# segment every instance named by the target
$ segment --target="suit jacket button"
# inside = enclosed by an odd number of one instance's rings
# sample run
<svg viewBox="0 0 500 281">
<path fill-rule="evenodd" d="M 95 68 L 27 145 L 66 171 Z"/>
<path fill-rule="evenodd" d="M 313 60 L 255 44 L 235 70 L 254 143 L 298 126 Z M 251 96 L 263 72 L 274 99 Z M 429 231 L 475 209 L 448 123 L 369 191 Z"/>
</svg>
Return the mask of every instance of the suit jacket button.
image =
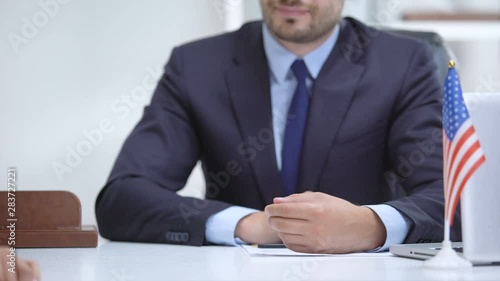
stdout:
<svg viewBox="0 0 500 281">
<path fill-rule="evenodd" d="M 173 239 L 173 233 L 171 232 L 167 232 L 166 234 L 166 238 L 167 242 L 169 242 L 173 241 L 174 237 Z"/>
<path fill-rule="evenodd" d="M 181 235 L 181 241 L 183 242 L 187 242 L 189 239 L 189 233 L 183 232 Z"/>
<path fill-rule="evenodd" d="M 175 242 L 180 242 L 181 240 L 181 234 L 178 232 L 176 232 L 174 238 L 175 236 Z"/>
</svg>

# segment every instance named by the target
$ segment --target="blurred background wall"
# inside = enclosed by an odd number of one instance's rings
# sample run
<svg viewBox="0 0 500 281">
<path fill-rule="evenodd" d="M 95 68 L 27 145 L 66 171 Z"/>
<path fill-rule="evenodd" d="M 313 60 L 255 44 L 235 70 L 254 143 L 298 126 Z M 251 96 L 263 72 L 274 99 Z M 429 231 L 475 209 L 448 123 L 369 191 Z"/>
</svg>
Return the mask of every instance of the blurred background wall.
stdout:
<svg viewBox="0 0 500 281">
<path fill-rule="evenodd" d="M 0 154 L 1 182 L 6 182 L 6 168 L 12 166 L 17 167 L 19 177 L 18 190 L 70 190 L 80 197 L 83 207 L 83 223 L 95 223 L 94 202 L 98 192 L 105 182 L 117 154 L 125 138 L 140 118 L 144 105 L 148 104 L 156 83 L 173 47 L 188 41 L 235 29 L 245 21 L 261 18 L 258 0 L 189 0 L 177 1 L 155 0 L 136 1 L 128 0 L 33 0 L 13 1 L 1 0 L 0 6 L 0 103 L 2 107 L 0 120 L 1 138 Z M 351 15 L 372 24 L 411 29 L 435 30 L 443 36 L 455 54 L 460 65 L 464 91 L 500 92 L 500 20 L 463 21 L 419 20 L 405 21 L 403 16 L 413 13 L 461 13 L 500 14 L 500 1 L 434 0 L 405 1 L 401 0 L 346 0 L 345 15 Z M 196 168 L 181 195 L 203 196 L 204 182 L 200 169 Z"/>
<path fill-rule="evenodd" d="M 163 0 L 132 1 L 128 0 L 35 0 L 9 1 L 1 0 L 0 5 L 0 63 L 1 145 L 0 162 L 2 182 L 6 182 L 6 169 L 10 166 L 17 166 L 19 178 L 18 190 L 70 190 L 80 197 L 83 207 L 83 223 L 95 223 L 94 202 L 98 192 L 105 182 L 117 154 L 124 140 L 142 114 L 144 105 L 148 104 L 153 90 L 173 47 L 187 41 L 220 33 L 224 28 L 224 16 L 215 2 L 202 0 L 167 1 Z"/>
</svg>

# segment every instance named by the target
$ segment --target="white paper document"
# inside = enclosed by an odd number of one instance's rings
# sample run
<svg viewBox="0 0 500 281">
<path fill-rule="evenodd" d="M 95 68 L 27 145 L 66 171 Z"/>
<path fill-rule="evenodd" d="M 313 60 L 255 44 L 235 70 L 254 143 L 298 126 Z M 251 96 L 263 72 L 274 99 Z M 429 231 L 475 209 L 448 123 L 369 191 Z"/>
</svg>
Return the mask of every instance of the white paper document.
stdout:
<svg viewBox="0 0 500 281">
<path fill-rule="evenodd" d="M 363 253 L 341 254 L 315 254 L 301 253 L 293 251 L 287 248 L 259 248 L 255 245 L 240 245 L 250 256 L 317 256 L 332 257 L 336 256 L 341 257 L 385 257 L 392 256 L 392 254 L 388 252 L 376 253 Z"/>
</svg>

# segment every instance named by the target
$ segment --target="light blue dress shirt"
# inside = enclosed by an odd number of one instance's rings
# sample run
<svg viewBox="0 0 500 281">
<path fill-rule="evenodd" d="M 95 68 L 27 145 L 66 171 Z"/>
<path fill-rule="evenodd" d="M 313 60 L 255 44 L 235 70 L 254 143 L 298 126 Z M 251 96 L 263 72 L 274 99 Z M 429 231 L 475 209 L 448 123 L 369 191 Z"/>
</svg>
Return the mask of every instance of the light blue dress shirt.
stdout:
<svg viewBox="0 0 500 281">
<path fill-rule="evenodd" d="M 296 80 L 289 68 L 298 57 L 280 44 L 270 33 L 267 27 L 263 24 L 263 41 L 270 71 L 271 98 L 276 159 L 280 171 L 282 159 L 281 154 L 286 125 L 286 118 L 297 84 Z M 234 236 L 237 223 L 244 217 L 259 210 L 236 206 L 232 206 L 211 216 L 206 223 L 206 238 L 208 242 L 217 244 L 236 245 L 243 242 Z M 384 245 L 375 251 L 387 250 L 390 245 L 402 243 L 409 231 L 410 225 L 398 211 L 389 205 L 381 204 L 365 206 L 372 209 L 380 218 L 386 229 L 387 237 Z M 320 46 L 302 58 L 307 66 L 310 75 L 306 82 L 310 90 L 322 67 L 335 45 L 341 30 L 338 24 L 331 36 Z"/>
</svg>

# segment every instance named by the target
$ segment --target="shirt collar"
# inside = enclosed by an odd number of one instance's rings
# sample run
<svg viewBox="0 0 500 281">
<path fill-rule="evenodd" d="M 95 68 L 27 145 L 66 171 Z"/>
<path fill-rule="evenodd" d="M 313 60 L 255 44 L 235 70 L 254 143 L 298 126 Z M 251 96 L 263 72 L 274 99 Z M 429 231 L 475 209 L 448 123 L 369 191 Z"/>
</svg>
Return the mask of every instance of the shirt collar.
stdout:
<svg viewBox="0 0 500 281">
<path fill-rule="evenodd" d="M 263 41 L 265 52 L 267 57 L 270 70 L 273 77 L 278 83 L 282 83 L 286 78 L 294 61 L 299 58 L 280 44 L 271 34 L 266 25 L 263 23 Z M 317 48 L 306 55 L 303 59 L 313 80 L 316 79 L 321 69 L 334 47 L 338 38 L 340 31 L 339 24 L 337 24 L 333 33 L 324 43 Z"/>
</svg>

